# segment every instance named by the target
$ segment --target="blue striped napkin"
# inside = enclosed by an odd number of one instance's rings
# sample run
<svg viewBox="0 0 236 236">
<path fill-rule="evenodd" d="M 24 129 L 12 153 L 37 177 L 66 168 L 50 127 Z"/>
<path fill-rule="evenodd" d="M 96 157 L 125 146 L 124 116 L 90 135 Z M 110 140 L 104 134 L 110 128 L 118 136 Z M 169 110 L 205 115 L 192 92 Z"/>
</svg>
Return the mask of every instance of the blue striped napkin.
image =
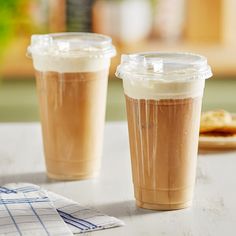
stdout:
<svg viewBox="0 0 236 236">
<path fill-rule="evenodd" d="M 10 184 L 0 187 L 0 198 L 4 194 L 14 194 L 19 193 L 23 194 L 46 193 L 49 199 L 61 218 L 67 225 L 70 230 L 75 234 L 97 230 L 110 228 L 125 225 L 122 221 L 114 217 L 108 216 L 92 208 L 83 206 L 74 201 L 49 191 L 47 191 L 39 187 L 39 186 L 27 183 L 23 183 L 19 184 Z M 67 235 L 66 233 L 62 235 Z"/>
<path fill-rule="evenodd" d="M 5 187 L 0 187 L 0 235 L 32 235 L 45 236 L 43 235 L 71 236 L 73 235 L 71 231 L 64 222 L 56 210 L 53 204 L 45 192 L 41 191 L 27 192 L 18 192 L 9 189 Z"/>
</svg>

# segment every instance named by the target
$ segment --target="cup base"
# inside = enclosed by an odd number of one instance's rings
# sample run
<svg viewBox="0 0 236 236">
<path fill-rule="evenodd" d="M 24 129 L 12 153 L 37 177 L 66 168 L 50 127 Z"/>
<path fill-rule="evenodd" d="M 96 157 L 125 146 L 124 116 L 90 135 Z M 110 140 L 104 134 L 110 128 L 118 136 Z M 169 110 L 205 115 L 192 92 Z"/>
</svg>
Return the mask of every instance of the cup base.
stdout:
<svg viewBox="0 0 236 236">
<path fill-rule="evenodd" d="M 46 162 L 47 174 L 49 178 L 59 180 L 80 180 L 93 178 L 97 177 L 100 171 L 100 159 L 98 158 L 95 160 L 81 160 L 80 162 L 76 161 L 67 161 L 55 160 L 47 158 L 46 157 Z"/>
<path fill-rule="evenodd" d="M 185 188 L 165 189 L 156 189 L 154 190 L 141 188 L 136 186 L 134 186 L 135 197 L 137 205 L 142 208 L 157 210 L 173 210 L 185 208 L 190 207 L 192 202 L 193 196 L 193 191 L 194 185 Z"/>
<path fill-rule="evenodd" d="M 71 175 L 62 175 L 64 174 L 60 175 L 51 173 L 47 173 L 48 178 L 56 180 L 69 180 L 67 181 L 74 180 L 80 180 L 91 179 L 96 178 L 99 174 L 99 172 L 94 172 L 96 173 L 88 174 L 79 174 L 75 175 L 77 174 Z"/>
<path fill-rule="evenodd" d="M 192 201 L 184 202 L 185 203 L 171 204 L 154 204 L 143 202 L 136 200 L 136 205 L 141 208 L 153 210 L 162 210 L 160 211 L 175 210 L 182 209 L 190 207 L 192 205 Z"/>
</svg>

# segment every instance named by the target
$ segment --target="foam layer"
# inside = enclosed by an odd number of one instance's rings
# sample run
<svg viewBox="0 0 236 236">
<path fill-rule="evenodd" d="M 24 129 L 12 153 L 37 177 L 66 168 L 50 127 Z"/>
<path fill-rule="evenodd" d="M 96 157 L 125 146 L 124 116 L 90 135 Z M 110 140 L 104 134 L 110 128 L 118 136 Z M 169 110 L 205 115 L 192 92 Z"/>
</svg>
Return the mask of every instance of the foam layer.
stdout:
<svg viewBox="0 0 236 236">
<path fill-rule="evenodd" d="M 78 72 L 94 72 L 109 68 L 110 64 L 110 58 L 100 58 L 78 57 L 66 57 L 44 54 L 46 55 L 34 54 L 32 55 L 33 59 L 33 64 L 35 69 L 39 71 L 49 71 L 62 73 L 71 72 L 71 73 Z"/>
<path fill-rule="evenodd" d="M 125 94 L 132 98 L 139 99 L 152 99 L 156 100 L 165 99 L 181 99 L 185 98 L 202 96 L 205 84 L 205 80 L 201 80 L 179 82 L 166 82 L 150 80 L 146 80 L 126 79 L 128 80 L 123 80 L 123 85 Z"/>
</svg>

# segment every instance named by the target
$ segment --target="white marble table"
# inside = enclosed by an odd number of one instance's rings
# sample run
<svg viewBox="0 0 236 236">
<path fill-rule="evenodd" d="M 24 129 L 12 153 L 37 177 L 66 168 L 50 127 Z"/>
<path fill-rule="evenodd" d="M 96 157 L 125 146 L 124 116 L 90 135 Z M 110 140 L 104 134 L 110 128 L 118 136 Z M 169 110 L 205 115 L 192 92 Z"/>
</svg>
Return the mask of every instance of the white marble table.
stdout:
<svg viewBox="0 0 236 236">
<path fill-rule="evenodd" d="M 37 184 L 84 204 L 93 206 L 106 213 L 117 217 L 125 221 L 126 226 L 107 230 L 88 233 L 86 234 L 91 236 L 101 235 L 142 236 L 161 235 L 165 236 L 169 235 L 178 236 L 205 236 L 236 235 L 236 151 L 213 153 L 200 154 L 198 161 L 197 182 L 195 192 L 194 204 L 192 208 L 177 211 L 161 212 L 140 209 L 136 207 L 134 202 L 131 178 L 127 126 L 126 123 L 106 123 L 102 169 L 100 177 L 94 180 L 63 182 L 53 181 L 46 178 L 43 156 L 40 127 L 38 123 L 6 123 L 0 125 L 0 185 L 12 182 L 29 182 Z"/>
</svg>

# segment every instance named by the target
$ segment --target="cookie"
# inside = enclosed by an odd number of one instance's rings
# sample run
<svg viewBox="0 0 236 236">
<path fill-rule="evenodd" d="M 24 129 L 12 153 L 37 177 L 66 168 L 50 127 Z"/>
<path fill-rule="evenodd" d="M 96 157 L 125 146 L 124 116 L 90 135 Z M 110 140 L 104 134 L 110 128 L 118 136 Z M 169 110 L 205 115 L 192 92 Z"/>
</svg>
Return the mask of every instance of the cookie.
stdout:
<svg viewBox="0 0 236 236">
<path fill-rule="evenodd" d="M 212 131 L 210 132 L 201 133 L 200 135 L 202 137 L 236 137 L 236 133 L 225 132 Z"/>
<path fill-rule="evenodd" d="M 201 118 L 200 129 L 200 133 L 210 132 L 213 131 L 230 130 L 230 129 L 234 130 L 234 126 L 236 130 L 236 126 L 234 124 L 233 119 L 230 113 L 224 110 L 219 110 L 215 111 L 210 111 L 202 113 Z"/>
<path fill-rule="evenodd" d="M 236 116 L 232 116 L 232 122 L 229 124 L 227 124 L 223 127 L 216 129 L 218 131 L 226 133 L 236 134 Z"/>
</svg>

